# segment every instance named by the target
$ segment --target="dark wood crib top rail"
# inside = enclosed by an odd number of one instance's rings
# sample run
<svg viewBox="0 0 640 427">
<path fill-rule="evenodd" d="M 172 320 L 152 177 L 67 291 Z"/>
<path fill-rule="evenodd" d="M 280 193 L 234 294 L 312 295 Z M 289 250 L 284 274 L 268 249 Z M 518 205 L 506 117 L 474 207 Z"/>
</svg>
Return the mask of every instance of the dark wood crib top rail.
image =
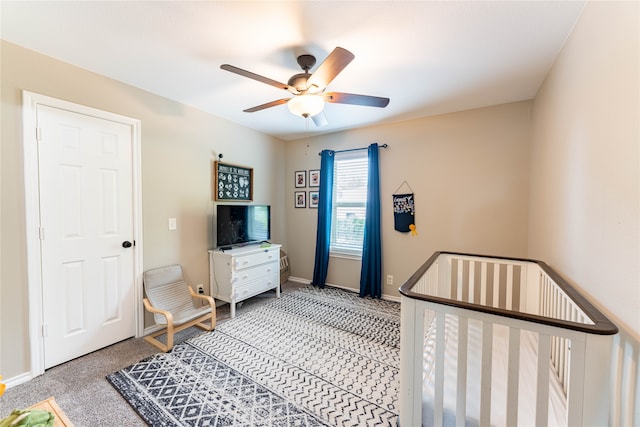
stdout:
<svg viewBox="0 0 640 427">
<path fill-rule="evenodd" d="M 436 251 L 399 289 L 400 294 L 409 298 L 471 310 L 506 317 L 598 335 L 612 335 L 618 332 L 617 326 L 611 321 L 576 289 L 567 282 L 554 270 L 545 263 L 539 260 L 475 254 L 443 251 Z M 486 258 L 509 261 L 523 262 L 537 264 L 542 271 L 547 274 L 564 293 L 580 308 L 594 324 L 581 323 L 558 319 L 516 311 L 493 307 L 413 292 L 413 288 L 441 255 L 447 255 Z"/>
</svg>

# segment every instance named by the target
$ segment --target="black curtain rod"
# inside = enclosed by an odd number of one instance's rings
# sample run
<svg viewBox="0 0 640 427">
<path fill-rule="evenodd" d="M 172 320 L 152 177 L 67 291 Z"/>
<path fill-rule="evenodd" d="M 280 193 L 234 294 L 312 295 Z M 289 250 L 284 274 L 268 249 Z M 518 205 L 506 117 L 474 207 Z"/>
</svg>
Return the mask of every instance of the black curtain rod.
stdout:
<svg viewBox="0 0 640 427">
<path fill-rule="evenodd" d="M 361 147 L 363 148 L 358 148 L 342 150 L 331 150 L 335 153 L 347 152 L 363 150 L 367 150 L 369 148 L 367 147 Z M 385 143 L 385 144 L 380 145 L 379 148 L 388 148 L 388 144 Z M 317 154 L 321 155 L 323 153 L 321 152 Z"/>
</svg>

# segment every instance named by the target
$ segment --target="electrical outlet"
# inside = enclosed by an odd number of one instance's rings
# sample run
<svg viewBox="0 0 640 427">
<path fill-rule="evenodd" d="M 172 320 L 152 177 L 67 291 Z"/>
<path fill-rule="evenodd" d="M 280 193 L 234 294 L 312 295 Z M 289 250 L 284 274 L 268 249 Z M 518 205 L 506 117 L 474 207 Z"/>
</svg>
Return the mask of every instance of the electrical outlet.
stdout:
<svg viewBox="0 0 640 427">
<path fill-rule="evenodd" d="M 387 285 L 393 285 L 393 276 L 391 275 L 387 275 L 387 279 L 386 281 Z"/>
<path fill-rule="evenodd" d="M 197 293 L 201 295 L 205 294 L 204 293 L 204 286 L 203 284 L 199 284 L 195 287 L 197 288 Z"/>
</svg>

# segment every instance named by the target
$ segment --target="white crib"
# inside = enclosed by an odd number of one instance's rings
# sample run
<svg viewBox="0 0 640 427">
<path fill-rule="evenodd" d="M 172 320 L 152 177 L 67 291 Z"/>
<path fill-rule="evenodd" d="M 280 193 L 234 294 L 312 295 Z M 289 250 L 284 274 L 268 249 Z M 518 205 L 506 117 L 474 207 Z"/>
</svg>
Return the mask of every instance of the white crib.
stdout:
<svg viewBox="0 0 640 427">
<path fill-rule="evenodd" d="M 460 426 L 523 425 L 603 426 L 609 424 L 610 370 L 612 336 L 618 332 L 617 327 L 546 264 L 537 260 L 513 259 L 437 251 L 401 288 L 401 314 L 400 425 L 404 427 L 454 425 Z"/>
</svg>

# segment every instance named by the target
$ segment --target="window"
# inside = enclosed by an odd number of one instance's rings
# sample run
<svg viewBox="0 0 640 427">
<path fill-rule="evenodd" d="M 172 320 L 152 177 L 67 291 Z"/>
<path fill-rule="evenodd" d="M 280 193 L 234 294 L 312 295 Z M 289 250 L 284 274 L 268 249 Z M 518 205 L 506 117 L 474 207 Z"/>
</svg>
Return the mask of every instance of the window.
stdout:
<svg viewBox="0 0 640 427">
<path fill-rule="evenodd" d="M 334 167 L 333 205 L 330 253 L 357 256 L 361 258 L 364 233 L 367 193 L 368 161 L 367 150 L 335 153 Z"/>
</svg>

